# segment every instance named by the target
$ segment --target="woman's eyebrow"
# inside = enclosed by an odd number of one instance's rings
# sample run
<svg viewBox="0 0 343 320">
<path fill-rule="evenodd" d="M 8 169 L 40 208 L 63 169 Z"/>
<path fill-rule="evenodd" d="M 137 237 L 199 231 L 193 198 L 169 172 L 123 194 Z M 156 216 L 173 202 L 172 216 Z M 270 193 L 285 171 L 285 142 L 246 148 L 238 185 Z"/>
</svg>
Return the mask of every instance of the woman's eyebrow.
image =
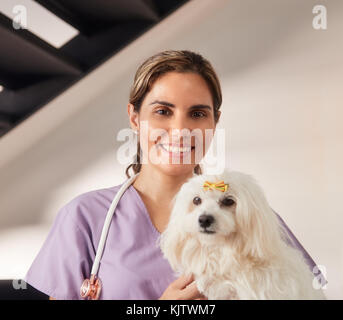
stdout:
<svg viewBox="0 0 343 320">
<path fill-rule="evenodd" d="M 155 104 L 159 104 L 170 107 L 175 107 L 175 105 L 171 103 L 164 101 L 154 100 L 156 101 L 151 102 L 150 105 Z"/>
<path fill-rule="evenodd" d="M 197 109 L 207 109 L 212 110 L 212 108 L 210 106 L 202 104 L 197 104 L 190 107 L 189 108 L 190 110 Z M 151 102 L 150 105 L 157 104 L 158 104 L 170 107 L 175 107 L 175 105 L 171 103 L 164 101 L 154 100 L 156 101 Z"/>
<path fill-rule="evenodd" d="M 194 105 L 189 108 L 190 110 L 197 109 L 207 109 L 211 111 L 212 109 L 213 108 L 207 105 L 199 104 L 195 105 Z"/>
</svg>

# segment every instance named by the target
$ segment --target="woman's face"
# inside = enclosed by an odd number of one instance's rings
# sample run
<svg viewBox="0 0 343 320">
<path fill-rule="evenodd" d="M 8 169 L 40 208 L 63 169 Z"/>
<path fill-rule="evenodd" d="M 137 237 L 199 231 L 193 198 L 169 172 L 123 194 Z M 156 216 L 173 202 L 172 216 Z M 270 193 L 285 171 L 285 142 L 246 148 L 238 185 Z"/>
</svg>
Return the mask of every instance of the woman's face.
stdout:
<svg viewBox="0 0 343 320">
<path fill-rule="evenodd" d="M 195 166 L 207 152 L 211 140 L 211 136 L 205 141 L 205 129 L 213 129 L 213 134 L 216 126 L 214 118 L 212 96 L 206 82 L 200 75 L 193 73 L 188 73 L 168 72 L 157 79 L 150 90 L 146 95 L 141 107 L 139 114 L 133 113 L 133 106 L 129 103 L 129 109 L 131 126 L 139 131 L 139 139 L 146 165 L 153 165 L 166 174 L 171 175 L 188 175 L 193 171 Z M 148 126 L 143 126 L 143 120 L 146 125 Z M 182 129 L 186 129 L 182 134 Z"/>
</svg>

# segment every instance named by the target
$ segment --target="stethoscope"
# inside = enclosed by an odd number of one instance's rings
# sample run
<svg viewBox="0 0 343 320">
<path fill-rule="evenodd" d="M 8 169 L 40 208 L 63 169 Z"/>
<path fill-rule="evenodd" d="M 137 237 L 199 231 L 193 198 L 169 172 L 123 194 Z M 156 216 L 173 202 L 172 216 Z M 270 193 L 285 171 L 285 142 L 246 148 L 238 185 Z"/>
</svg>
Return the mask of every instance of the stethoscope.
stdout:
<svg viewBox="0 0 343 320">
<path fill-rule="evenodd" d="M 139 172 L 133 176 L 126 180 L 117 193 L 112 202 L 107 213 L 104 224 L 102 230 L 101 235 L 96 254 L 91 271 L 90 279 L 85 279 L 82 284 L 80 290 L 80 294 L 82 298 L 86 298 L 89 300 L 98 300 L 101 291 L 102 285 L 100 278 L 97 277 L 99 266 L 100 260 L 102 256 L 110 224 L 115 210 L 118 203 L 120 199 L 123 194 L 135 180 L 139 173 Z"/>
</svg>

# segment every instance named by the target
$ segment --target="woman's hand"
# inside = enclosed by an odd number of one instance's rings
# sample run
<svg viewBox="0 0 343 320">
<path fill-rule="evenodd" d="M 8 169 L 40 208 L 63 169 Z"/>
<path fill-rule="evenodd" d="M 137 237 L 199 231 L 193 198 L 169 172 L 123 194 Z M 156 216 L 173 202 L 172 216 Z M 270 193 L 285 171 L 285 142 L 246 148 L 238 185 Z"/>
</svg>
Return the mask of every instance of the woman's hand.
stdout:
<svg viewBox="0 0 343 320">
<path fill-rule="evenodd" d="M 162 295 L 158 300 L 207 300 L 207 298 L 199 292 L 197 288 L 195 283 L 193 274 L 187 277 L 188 276 L 183 275 L 172 282 L 166 289 Z"/>
</svg>

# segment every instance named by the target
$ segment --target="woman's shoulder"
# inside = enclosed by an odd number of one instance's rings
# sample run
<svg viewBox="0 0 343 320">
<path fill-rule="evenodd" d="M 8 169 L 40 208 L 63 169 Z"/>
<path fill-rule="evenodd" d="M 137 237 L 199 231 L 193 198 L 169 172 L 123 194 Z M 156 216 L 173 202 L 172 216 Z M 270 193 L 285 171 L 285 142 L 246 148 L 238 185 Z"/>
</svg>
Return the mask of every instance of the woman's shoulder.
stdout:
<svg viewBox="0 0 343 320">
<path fill-rule="evenodd" d="M 103 224 L 105 218 L 108 210 L 115 196 L 119 190 L 122 184 L 121 184 L 110 187 L 98 189 L 85 192 L 75 196 L 63 206 L 62 206 L 57 215 L 56 220 L 66 219 L 67 220 L 81 230 L 97 229 L 97 225 Z"/>
</svg>

